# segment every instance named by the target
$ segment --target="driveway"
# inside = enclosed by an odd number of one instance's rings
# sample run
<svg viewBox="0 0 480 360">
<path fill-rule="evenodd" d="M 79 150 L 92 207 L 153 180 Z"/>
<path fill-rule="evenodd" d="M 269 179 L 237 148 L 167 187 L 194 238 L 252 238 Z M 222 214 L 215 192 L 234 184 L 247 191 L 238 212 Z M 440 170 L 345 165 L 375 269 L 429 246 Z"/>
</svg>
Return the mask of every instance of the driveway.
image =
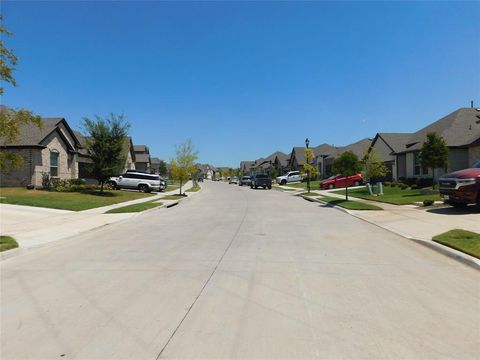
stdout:
<svg viewBox="0 0 480 360">
<path fill-rule="evenodd" d="M 1 359 L 143 359 L 176 358 L 302 358 L 477 359 L 480 352 L 480 273 L 438 253 L 336 210 L 276 191 L 253 190 L 223 183 L 205 182 L 199 194 L 170 209 L 156 210 L 105 228 L 96 230 L 1 263 Z"/>
</svg>

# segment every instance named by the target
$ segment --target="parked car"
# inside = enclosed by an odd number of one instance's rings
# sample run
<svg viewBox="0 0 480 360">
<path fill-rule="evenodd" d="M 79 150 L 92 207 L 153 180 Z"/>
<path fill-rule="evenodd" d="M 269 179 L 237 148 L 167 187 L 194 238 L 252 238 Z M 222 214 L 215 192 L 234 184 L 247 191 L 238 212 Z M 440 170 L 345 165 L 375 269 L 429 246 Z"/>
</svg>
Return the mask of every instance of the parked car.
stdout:
<svg viewBox="0 0 480 360">
<path fill-rule="evenodd" d="M 235 175 L 234 177 L 230 177 L 229 182 L 229 184 L 238 184 L 238 179 Z"/>
<path fill-rule="evenodd" d="M 475 203 L 480 207 L 480 160 L 470 168 L 443 175 L 439 179 L 439 192 L 445 203 L 449 204 L 456 207 L 464 207 L 471 203 Z"/>
<path fill-rule="evenodd" d="M 117 177 L 111 177 L 108 182 L 114 189 L 136 189 L 142 192 L 161 191 L 165 190 L 167 186 L 167 182 L 158 175 L 154 174 L 150 174 L 145 172 L 128 170 L 126 173 Z"/>
<path fill-rule="evenodd" d="M 241 186 L 245 185 L 250 186 L 251 182 L 251 176 L 242 176 L 240 180 L 239 181 L 239 186 Z"/>
<path fill-rule="evenodd" d="M 257 189 L 259 187 L 263 187 L 265 190 L 266 188 L 271 189 L 272 187 L 272 180 L 268 174 L 256 174 L 251 177 L 251 182 L 250 186 L 253 190 L 253 188 Z"/>
<path fill-rule="evenodd" d="M 276 178 L 276 182 L 281 185 L 285 185 L 290 182 L 301 182 L 303 179 L 303 177 L 301 176 L 299 171 L 291 171 L 282 176 L 280 176 Z"/>
<path fill-rule="evenodd" d="M 320 184 L 320 189 L 328 189 L 348 187 L 361 185 L 363 182 L 363 178 L 361 174 L 357 174 L 352 176 L 346 177 L 340 174 L 337 174 L 321 181 Z"/>
</svg>

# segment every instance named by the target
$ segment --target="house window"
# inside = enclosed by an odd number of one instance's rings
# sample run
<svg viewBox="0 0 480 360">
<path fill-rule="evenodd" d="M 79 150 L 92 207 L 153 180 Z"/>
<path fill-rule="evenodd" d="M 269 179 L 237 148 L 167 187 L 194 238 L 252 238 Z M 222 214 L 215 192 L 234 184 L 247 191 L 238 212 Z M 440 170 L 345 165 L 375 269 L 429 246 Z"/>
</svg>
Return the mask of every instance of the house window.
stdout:
<svg viewBox="0 0 480 360">
<path fill-rule="evenodd" d="M 428 168 L 423 167 L 422 168 L 420 159 L 419 154 L 417 151 L 415 154 L 414 152 L 414 175 L 428 175 Z"/>
<path fill-rule="evenodd" d="M 51 151 L 50 154 L 50 176 L 58 176 L 58 163 L 59 153 L 56 151 Z"/>
</svg>

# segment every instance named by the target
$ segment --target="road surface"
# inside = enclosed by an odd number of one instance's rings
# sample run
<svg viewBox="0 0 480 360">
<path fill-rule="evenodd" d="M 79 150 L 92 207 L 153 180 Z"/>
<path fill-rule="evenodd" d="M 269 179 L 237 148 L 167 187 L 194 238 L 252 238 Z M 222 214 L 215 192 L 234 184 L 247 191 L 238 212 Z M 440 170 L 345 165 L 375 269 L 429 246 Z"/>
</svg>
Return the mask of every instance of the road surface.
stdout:
<svg viewBox="0 0 480 360">
<path fill-rule="evenodd" d="M 386 359 L 478 359 L 480 355 L 480 272 L 442 255 L 336 210 L 277 191 L 256 190 L 223 183 L 204 182 L 202 192 L 174 208 L 158 210 L 1 262 L 1 359 L 89 359 L 234 358 L 257 359 L 273 358 Z"/>
</svg>

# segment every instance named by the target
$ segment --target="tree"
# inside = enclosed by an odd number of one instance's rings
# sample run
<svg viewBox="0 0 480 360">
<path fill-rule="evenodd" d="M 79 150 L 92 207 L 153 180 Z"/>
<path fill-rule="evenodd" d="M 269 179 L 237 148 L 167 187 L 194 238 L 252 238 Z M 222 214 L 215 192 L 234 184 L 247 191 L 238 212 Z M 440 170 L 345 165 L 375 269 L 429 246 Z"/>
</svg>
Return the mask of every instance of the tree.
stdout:
<svg viewBox="0 0 480 360">
<path fill-rule="evenodd" d="M 182 193 L 182 188 L 183 184 L 187 182 L 191 176 L 193 180 L 198 170 L 195 163 L 198 157 L 198 152 L 195 150 L 191 139 L 188 140 L 176 147 L 176 158 L 171 161 L 171 168 L 170 170 L 172 178 L 180 181 L 180 196 Z"/>
<path fill-rule="evenodd" d="M 370 181 L 373 179 L 383 178 L 388 174 L 389 170 L 385 165 L 379 154 L 373 148 L 369 150 L 367 149 L 362 160 L 364 173 L 364 177 Z"/>
<path fill-rule="evenodd" d="M 162 160 L 161 159 L 159 165 L 158 170 L 160 175 L 166 177 L 168 173 L 167 164 Z"/>
<path fill-rule="evenodd" d="M 449 149 L 443 137 L 439 135 L 434 132 L 428 132 L 427 135 L 427 139 L 422 145 L 419 155 L 420 162 L 423 167 L 432 169 L 432 174 L 433 180 L 432 187 L 434 187 L 435 179 L 434 172 L 436 168 L 446 168 L 448 161 Z"/>
<path fill-rule="evenodd" d="M 276 167 L 272 165 L 269 170 L 269 174 L 272 179 L 275 180 L 278 175 L 278 172 Z"/>
<path fill-rule="evenodd" d="M 339 157 L 334 160 L 333 167 L 333 171 L 336 173 L 341 174 L 347 178 L 346 189 L 346 200 L 348 200 L 348 177 L 352 176 L 360 172 L 362 168 L 361 164 L 358 158 L 352 151 L 347 151 L 342 153 Z"/>
<path fill-rule="evenodd" d="M 101 187 L 101 192 L 103 195 L 103 188 L 105 183 L 110 177 L 120 173 L 123 169 L 126 160 L 123 150 L 124 143 L 128 135 L 128 131 L 130 126 L 125 120 L 123 115 L 116 115 L 111 113 L 109 117 L 105 118 L 95 115 L 95 121 L 86 117 L 83 120 L 83 126 L 86 132 L 86 149 L 92 161 L 89 169 L 94 177 L 99 183 Z"/>
<path fill-rule="evenodd" d="M 20 131 L 20 127 L 29 124 L 33 124 L 41 128 L 42 124 L 40 117 L 27 110 L 23 109 L 17 111 L 12 109 L 2 108 L 0 112 L 0 137 L 2 146 L 17 143 Z M 18 59 L 11 49 L 8 48 L 4 45 L 3 40 L 0 40 L 0 83 L 6 82 L 13 86 L 17 86 L 17 83 L 13 75 Z M 0 151 L 0 172 L 6 172 L 19 167 L 23 164 L 24 160 L 20 155 L 6 151 Z M 2 25 L 3 18 L 0 14 L 0 37 L 13 35 Z M 3 86 L 0 86 L 0 97 L 4 92 Z"/>
<path fill-rule="evenodd" d="M 313 149 L 307 148 L 306 147 L 305 154 L 305 162 L 303 165 L 303 172 L 305 172 L 307 177 L 307 190 L 309 194 L 311 190 L 310 185 L 310 181 L 312 178 L 316 178 L 319 174 L 319 172 L 318 168 L 313 165 L 310 164 L 311 160 L 315 157 Z"/>
</svg>

